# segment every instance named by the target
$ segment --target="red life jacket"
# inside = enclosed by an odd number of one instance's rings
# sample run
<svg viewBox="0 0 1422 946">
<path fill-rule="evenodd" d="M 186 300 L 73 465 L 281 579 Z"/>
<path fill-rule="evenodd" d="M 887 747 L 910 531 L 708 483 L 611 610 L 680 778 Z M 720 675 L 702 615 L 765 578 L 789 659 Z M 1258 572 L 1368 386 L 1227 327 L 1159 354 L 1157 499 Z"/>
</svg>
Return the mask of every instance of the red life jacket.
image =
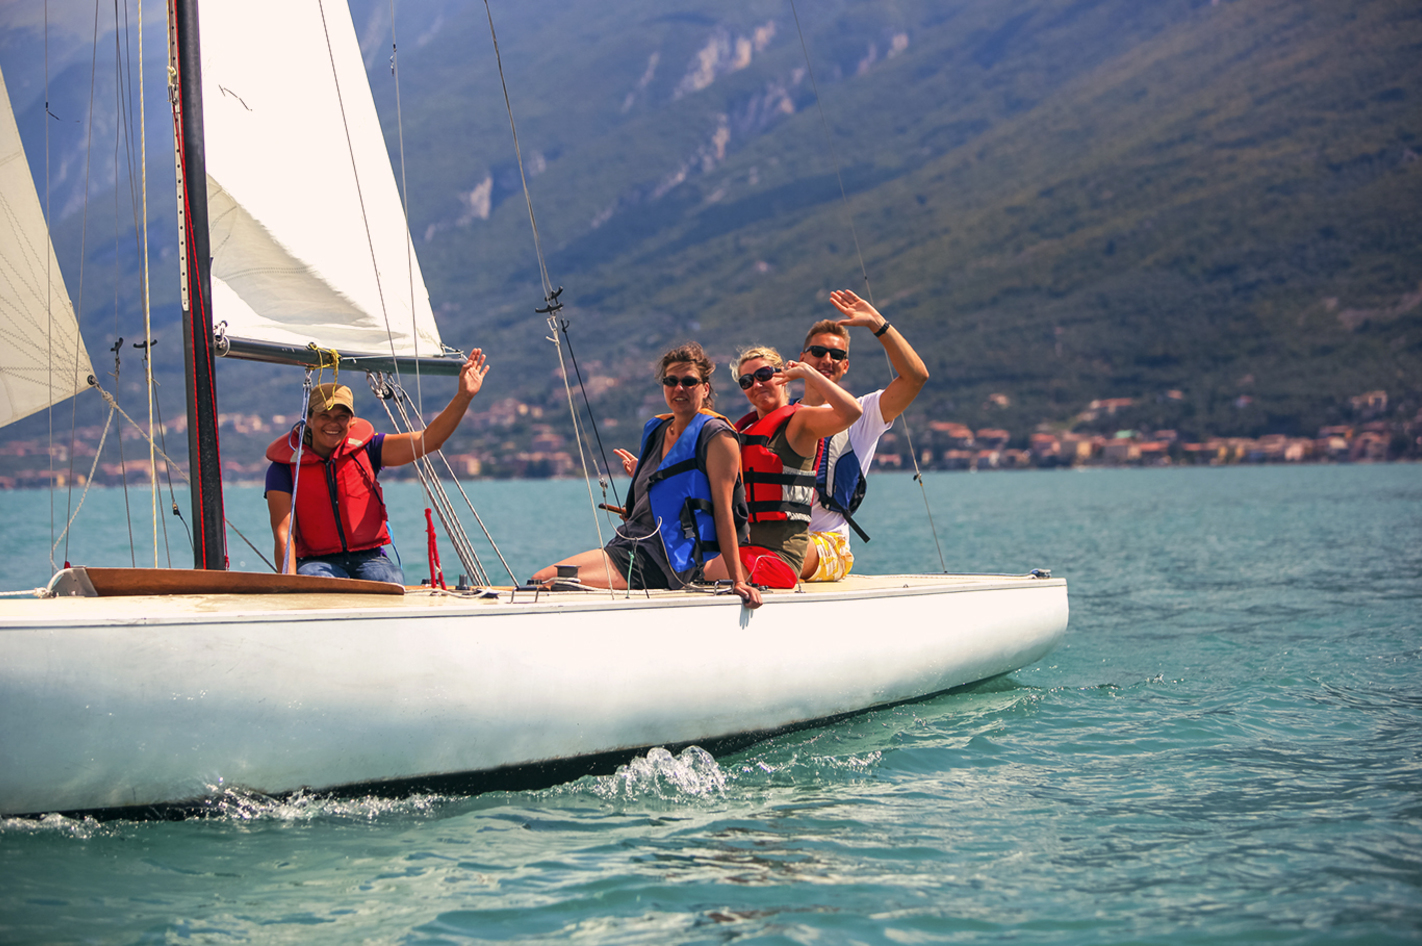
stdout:
<svg viewBox="0 0 1422 946">
<path fill-rule="evenodd" d="M 390 542 L 382 493 L 365 447 L 376 433 L 369 422 L 358 418 L 351 421 L 346 441 L 335 450 L 329 459 L 324 459 L 307 445 L 300 452 L 300 477 L 296 469 L 296 440 L 294 431 L 276 440 L 268 447 L 266 455 L 269 460 L 291 467 L 296 493 L 294 544 L 297 558 L 302 558 L 378 548 Z"/>
<path fill-rule="evenodd" d="M 740 419 L 735 425 L 741 436 L 741 465 L 751 522 L 786 520 L 809 521 L 815 488 L 815 477 L 808 457 L 804 470 L 787 472 L 780 457 L 768 448 L 768 444 L 788 423 L 801 406 L 797 403 L 784 406 L 759 419 L 754 411 Z"/>
</svg>

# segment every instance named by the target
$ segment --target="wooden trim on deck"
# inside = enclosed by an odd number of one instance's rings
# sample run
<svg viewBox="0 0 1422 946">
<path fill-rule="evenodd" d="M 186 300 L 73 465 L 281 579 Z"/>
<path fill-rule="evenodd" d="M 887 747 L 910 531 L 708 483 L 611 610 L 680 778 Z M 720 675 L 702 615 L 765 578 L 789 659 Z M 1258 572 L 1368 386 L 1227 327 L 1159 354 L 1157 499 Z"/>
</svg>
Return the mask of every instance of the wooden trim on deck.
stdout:
<svg viewBox="0 0 1422 946">
<path fill-rule="evenodd" d="M 178 569 L 81 567 L 61 571 L 50 584 L 50 590 L 57 596 L 101 596 L 232 594 L 287 594 L 291 593 L 404 595 L 405 589 L 401 585 L 376 581 L 265 573 Z"/>
</svg>

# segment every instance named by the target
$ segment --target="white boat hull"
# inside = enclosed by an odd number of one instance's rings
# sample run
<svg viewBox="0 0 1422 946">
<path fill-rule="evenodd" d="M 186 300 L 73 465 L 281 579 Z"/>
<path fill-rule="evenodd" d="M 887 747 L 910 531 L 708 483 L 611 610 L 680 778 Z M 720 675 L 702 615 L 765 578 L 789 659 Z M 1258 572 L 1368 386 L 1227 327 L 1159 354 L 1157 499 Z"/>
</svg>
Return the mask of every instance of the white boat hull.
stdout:
<svg viewBox="0 0 1422 946">
<path fill-rule="evenodd" d="M 184 804 L 230 787 L 270 794 L 394 783 L 480 773 L 762 733 L 924 696 L 1030 665 L 1051 650 L 1067 628 L 1065 581 L 997 576 L 939 578 L 852 578 L 805 593 L 770 594 L 760 610 L 746 611 L 736 598 L 684 593 L 629 597 L 572 593 L 480 600 L 429 597 L 242 595 L 54 599 L 0 602 L 0 813 L 13 814 Z"/>
</svg>

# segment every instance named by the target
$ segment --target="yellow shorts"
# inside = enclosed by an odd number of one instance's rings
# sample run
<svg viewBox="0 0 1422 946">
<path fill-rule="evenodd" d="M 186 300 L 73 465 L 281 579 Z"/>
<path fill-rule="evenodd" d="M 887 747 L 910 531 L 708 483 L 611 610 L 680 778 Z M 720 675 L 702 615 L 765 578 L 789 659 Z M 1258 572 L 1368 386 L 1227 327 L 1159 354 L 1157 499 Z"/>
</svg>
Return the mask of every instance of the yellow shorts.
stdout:
<svg viewBox="0 0 1422 946">
<path fill-rule="evenodd" d="M 809 539 L 818 552 L 818 561 L 815 571 L 807 580 L 813 582 L 842 580 L 851 570 L 855 559 L 846 537 L 839 532 L 810 532 Z"/>
</svg>

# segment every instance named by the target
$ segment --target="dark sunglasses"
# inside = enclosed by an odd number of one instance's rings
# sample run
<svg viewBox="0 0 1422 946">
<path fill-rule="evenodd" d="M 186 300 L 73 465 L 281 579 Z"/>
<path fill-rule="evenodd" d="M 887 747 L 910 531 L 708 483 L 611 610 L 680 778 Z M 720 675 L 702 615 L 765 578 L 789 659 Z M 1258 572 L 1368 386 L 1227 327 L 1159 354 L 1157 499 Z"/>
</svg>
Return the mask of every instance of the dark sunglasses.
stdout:
<svg viewBox="0 0 1422 946">
<path fill-rule="evenodd" d="M 704 383 L 702 379 L 692 376 L 680 377 L 670 376 L 666 376 L 661 379 L 661 383 L 668 388 L 674 388 L 679 385 L 684 388 L 690 389 Z"/>
<path fill-rule="evenodd" d="M 811 345 L 804 350 L 817 358 L 822 357 L 826 354 L 829 354 L 832 360 L 836 362 L 844 361 L 849 354 L 846 350 L 839 348 L 835 348 L 818 345 Z"/>
<path fill-rule="evenodd" d="M 752 373 L 740 375 L 737 381 L 743 390 L 748 389 L 756 382 L 767 382 L 776 375 L 780 373 L 781 369 L 766 365 L 759 368 Z"/>
</svg>

